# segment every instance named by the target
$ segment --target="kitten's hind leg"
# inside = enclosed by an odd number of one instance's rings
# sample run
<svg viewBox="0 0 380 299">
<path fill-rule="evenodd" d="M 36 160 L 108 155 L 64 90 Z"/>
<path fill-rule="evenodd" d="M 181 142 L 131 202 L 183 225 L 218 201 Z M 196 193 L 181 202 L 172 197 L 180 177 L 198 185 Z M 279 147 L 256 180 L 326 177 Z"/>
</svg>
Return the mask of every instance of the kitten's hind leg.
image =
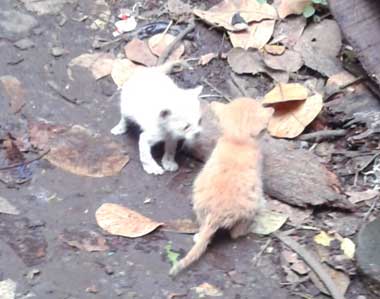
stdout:
<svg viewBox="0 0 380 299">
<path fill-rule="evenodd" d="M 153 138 L 147 132 L 143 132 L 140 134 L 139 141 L 139 148 L 140 160 L 142 164 L 144 171 L 149 174 L 159 175 L 164 173 L 164 169 L 160 166 L 157 163 L 154 159 L 151 154 L 151 147 L 153 144 Z"/>
<path fill-rule="evenodd" d="M 230 231 L 230 235 L 232 239 L 236 239 L 240 237 L 244 236 L 250 233 L 251 231 L 251 229 L 250 229 L 253 222 L 254 221 L 243 220 L 241 221 L 240 221 L 233 226 Z"/>
<path fill-rule="evenodd" d="M 115 135 L 119 135 L 123 134 L 127 132 L 127 119 L 123 116 L 121 116 L 121 118 L 119 122 L 111 131 L 112 134 Z"/>
<path fill-rule="evenodd" d="M 163 166 L 165 170 L 170 171 L 174 171 L 178 170 L 178 165 L 175 161 L 175 157 L 177 145 L 177 140 L 169 139 L 165 141 L 165 152 L 163 156 L 162 163 Z"/>
</svg>

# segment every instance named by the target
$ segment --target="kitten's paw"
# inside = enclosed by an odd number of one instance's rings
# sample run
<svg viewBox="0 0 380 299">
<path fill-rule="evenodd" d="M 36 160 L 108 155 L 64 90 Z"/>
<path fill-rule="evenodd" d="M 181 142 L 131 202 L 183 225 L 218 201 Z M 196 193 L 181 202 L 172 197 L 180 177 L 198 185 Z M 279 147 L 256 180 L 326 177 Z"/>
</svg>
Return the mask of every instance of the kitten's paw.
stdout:
<svg viewBox="0 0 380 299">
<path fill-rule="evenodd" d="M 126 126 L 123 126 L 119 124 L 117 125 L 113 128 L 112 128 L 110 132 L 112 133 L 110 134 L 117 135 L 121 135 L 127 132 L 127 130 Z"/>
<path fill-rule="evenodd" d="M 146 164 L 142 166 L 144 167 L 143 168 L 146 173 L 156 175 L 160 175 L 164 173 L 164 169 L 157 164 Z"/>
<path fill-rule="evenodd" d="M 175 161 L 171 160 L 163 159 L 162 162 L 163 168 L 168 171 L 174 172 L 178 170 L 178 165 Z"/>
</svg>

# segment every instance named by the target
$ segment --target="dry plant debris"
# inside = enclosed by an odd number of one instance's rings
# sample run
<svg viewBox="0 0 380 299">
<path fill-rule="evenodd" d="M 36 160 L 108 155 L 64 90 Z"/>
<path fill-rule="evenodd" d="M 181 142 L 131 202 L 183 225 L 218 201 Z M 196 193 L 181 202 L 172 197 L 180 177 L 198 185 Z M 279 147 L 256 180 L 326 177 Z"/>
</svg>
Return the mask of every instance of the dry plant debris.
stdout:
<svg viewBox="0 0 380 299">
<path fill-rule="evenodd" d="M 0 83 L 1 83 L 4 94 L 9 100 L 9 104 L 10 110 L 13 113 L 19 113 L 26 103 L 25 101 L 25 97 L 26 95 L 21 82 L 16 78 L 12 76 L 3 76 L 1 77 L 0 78 Z"/>
<path fill-rule="evenodd" d="M 74 66 L 78 66 L 86 68 L 90 70 L 95 80 L 97 80 L 106 76 L 110 75 L 113 68 L 115 62 L 115 58 L 112 54 L 108 53 L 95 53 L 91 54 L 87 53 L 74 58 L 69 62 L 68 66 L 68 70 L 67 70 L 69 78 L 73 79 L 72 69 Z"/>
<path fill-rule="evenodd" d="M 209 297 L 219 297 L 223 296 L 223 292 L 213 285 L 209 283 L 205 282 L 193 288 L 200 298 Z"/>
<path fill-rule="evenodd" d="M 163 224 L 150 219 L 134 211 L 120 205 L 111 203 L 105 203 L 98 208 L 95 214 L 98 225 L 103 229 L 109 233 L 113 235 L 117 235 L 126 237 L 131 238 L 135 238 L 143 236 L 149 234 Z"/>
<path fill-rule="evenodd" d="M 151 37 L 148 42 L 149 47 L 152 53 L 158 57 L 160 57 L 165 51 L 170 44 L 175 40 L 175 36 L 165 33 L 167 34 L 161 33 L 163 34 L 157 34 Z M 184 54 L 185 48 L 183 44 L 180 44 L 177 48 L 172 51 L 167 60 L 169 61 L 172 60 L 177 60 Z"/>
<path fill-rule="evenodd" d="M 278 230 L 284 225 L 288 218 L 288 215 L 286 215 L 282 213 L 266 210 L 264 210 L 257 214 L 257 215 L 255 219 L 255 223 L 252 228 L 252 232 L 262 235 L 268 235 Z"/>
<path fill-rule="evenodd" d="M 146 42 L 136 38 L 127 43 L 129 44 L 127 44 L 124 48 L 124 52 L 125 52 L 127 58 L 132 61 L 146 66 L 155 66 L 157 63 L 158 58 L 153 54 L 148 45 Z"/>
</svg>

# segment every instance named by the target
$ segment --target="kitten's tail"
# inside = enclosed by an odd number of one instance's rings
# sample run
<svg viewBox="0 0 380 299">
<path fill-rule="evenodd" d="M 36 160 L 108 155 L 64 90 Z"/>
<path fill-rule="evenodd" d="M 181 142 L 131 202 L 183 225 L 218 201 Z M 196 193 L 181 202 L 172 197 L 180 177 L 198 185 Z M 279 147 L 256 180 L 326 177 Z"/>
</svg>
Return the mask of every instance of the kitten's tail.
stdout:
<svg viewBox="0 0 380 299">
<path fill-rule="evenodd" d="M 174 276 L 183 270 L 188 267 L 194 262 L 199 259 L 206 250 L 209 243 L 212 237 L 218 229 L 218 226 L 215 225 L 208 221 L 206 225 L 199 231 L 197 240 L 185 257 L 175 264 L 170 270 L 169 275 Z"/>
</svg>

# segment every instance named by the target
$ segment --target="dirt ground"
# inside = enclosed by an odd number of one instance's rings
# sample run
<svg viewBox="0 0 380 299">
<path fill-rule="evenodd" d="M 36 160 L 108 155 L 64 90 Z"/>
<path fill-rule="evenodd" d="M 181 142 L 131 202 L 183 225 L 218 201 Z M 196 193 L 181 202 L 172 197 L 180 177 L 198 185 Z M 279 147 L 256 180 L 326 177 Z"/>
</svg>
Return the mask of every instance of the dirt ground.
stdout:
<svg viewBox="0 0 380 299">
<path fill-rule="evenodd" d="M 247 298 L 263 299 L 308 298 L 300 295 L 287 284 L 281 269 L 278 242 L 273 240 L 256 265 L 252 265 L 252 260 L 269 238 L 252 235 L 234 242 L 222 235 L 215 241 L 201 261 L 184 274 L 173 280 L 167 276 L 170 265 L 165 253 L 165 246 L 171 241 L 174 251 L 184 254 L 193 243 L 191 235 L 172 233 L 159 230 L 142 238 L 132 239 L 107 235 L 96 224 L 95 211 L 102 203 L 109 202 L 121 204 L 159 221 L 192 217 L 191 202 L 191 184 L 201 164 L 183 155 L 179 156 L 180 168 L 178 172 L 155 177 L 143 172 L 138 157 L 136 136 L 111 137 L 109 131 L 118 121 L 118 97 L 111 97 L 117 87 L 109 77 L 95 81 L 87 69 L 76 69 L 74 82 L 67 77 L 67 65 L 72 58 L 93 50 L 93 42 L 98 35 L 110 41 L 112 25 L 102 30 L 92 30 L 89 25 L 97 17 L 95 1 L 86 0 L 75 3 L 67 0 L 51 1 L 53 14 L 41 15 L 26 9 L 22 3 L 9 0 L 2 0 L 0 4 L 0 10 L 4 14 L 9 13 L 12 25 L 0 27 L 9 29 L 0 37 L 0 76 L 13 75 L 24 85 L 26 104 L 21 113 L 12 116 L 7 110 L 4 97 L 0 99 L 0 128 L 7 130 L 26 126 L 28 120 L 42 118 L 56 123 L 68 125 L 80 125 L 123 144 L 130 157 L 129 163 L 119 175 L 102 178 L 92 178 L 71 174 L 53 166 L 44 159 L 30 164 L 30 180 L 24 184 L 8 185 L 0 183 L 0 194 L 20 211 L 19 215 L 0 214 L 0 280 L 11 279 L 17 283 L 16 298 L 60 299 L 115 298 L 200 298 L 194 287 L 206 282 L 212 284 L 222 291 L 222 298 L 242 299 Z M 175 76 L 179 85 L 185 87 L 196 87 L 205 78 L 226 93 L 233 93 L 223 82 L 228 78 L 230 70 L 223 61 L 216 60 L 206 66 L 183 72 Z M 222 41 L 222 34 L 198 22 L 195 32 L 195 38 L 187 49 L 193 56 L 222 49 L 228 50 L 230 46 Z M 67 240 L 94 240 L 99 236 L 104 236 L 109 247 L 106 251 L 88 252 L 69 245 Z M 359 279 L 353 277 L 346 299 L 372 298 Z M 70 104 L 48 86 L 47 81 L 52 81 L 80 100 L 80 105 Z M 272 86 L 266 77 L 260 77 L 254 82 L 258 96 L 263 96 Z M 150 11 L 151 20 L 157 20 L 153 13 L 158 11 L 163 1 L 145 1 L 143 10 Z M 132 1 L 110 1 L 108 5 L 112 16 L 116 16 L 119 7 L 131 7 Z M 23 51 L 15 47 L 14 42 L 27 36 L 35 45 Z M 306 293 L 316 293 L 315 298 L 324 298 L 310 282 L 301 286 Z M 35 23 L 29 21 L 30 31 L 20 29 L 26 21 L 25 15 L 33 18 Z M 53 46 L 64 49 L 63 55 L 55 57 L 51 54 Z M 88 20 L 80 22 L 76 19 L 88 14 Z M 164 20 L 169 19 L 165 14 L 159 17 Z M 116 47 L 110 51 L 117 52 L 121 49 Z M 13 13 L 26 14 L 18 17 Z M 207 8 L 214 2 L 208 1 Z M 28 4 L 34 1 L 21 1 Z"/>
</svg>

